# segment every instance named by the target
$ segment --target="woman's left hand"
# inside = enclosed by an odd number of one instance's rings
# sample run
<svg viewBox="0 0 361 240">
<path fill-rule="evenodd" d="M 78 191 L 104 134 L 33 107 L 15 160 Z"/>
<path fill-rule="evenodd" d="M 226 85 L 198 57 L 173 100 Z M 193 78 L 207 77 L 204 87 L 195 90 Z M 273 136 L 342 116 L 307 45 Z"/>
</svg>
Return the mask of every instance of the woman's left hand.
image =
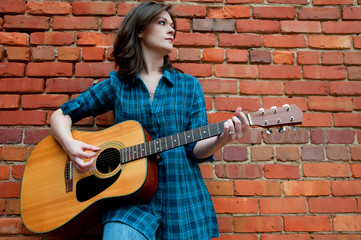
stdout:
<svg viewBox="0 0 361 240">
<path fill-rule="evenodd" d="M 242 107 L 238 107 L 236 110 L 235 114 L 236 115 L 224 122 L 224 130 L 220 137 L 224 142 L 229 143 L 234 142 L 245 136 L 248 132 L 250 127 L 249 128 L 249 123 L 245 115 L 242 111 Z M 240 116 L 241 120 L 239 118 Z"/>
</svg>

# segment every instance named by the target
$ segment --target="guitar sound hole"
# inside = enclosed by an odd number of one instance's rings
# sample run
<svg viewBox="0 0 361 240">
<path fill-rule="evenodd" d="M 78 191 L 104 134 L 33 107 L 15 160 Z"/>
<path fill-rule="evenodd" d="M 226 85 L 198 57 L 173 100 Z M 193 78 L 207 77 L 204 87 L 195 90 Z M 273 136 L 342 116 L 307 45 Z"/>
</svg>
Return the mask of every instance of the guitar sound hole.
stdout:
<svg viewBox="0 0 361 240">
<path fill-rule="evenodd" d="M 100 173 L 105 174 L 110 173 L 116 169 L 119 166 L 120 162 L 120 154 L 118 149 L 114 148 L 109 148 L 104 150 L 100 153 L 96 162 L 96 167 Z"/>
</svg>

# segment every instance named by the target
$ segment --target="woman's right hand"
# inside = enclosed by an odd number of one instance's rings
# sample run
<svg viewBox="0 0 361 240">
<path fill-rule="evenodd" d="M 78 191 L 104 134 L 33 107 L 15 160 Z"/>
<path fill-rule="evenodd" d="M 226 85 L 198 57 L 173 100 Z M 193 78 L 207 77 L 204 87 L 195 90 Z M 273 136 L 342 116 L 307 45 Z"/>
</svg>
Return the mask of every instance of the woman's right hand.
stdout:
<svg viewBox="0 0 361 240">
<path fill-rule="evenodd" d="M 64 149 L 68 155 L 68 156 L 73 163 L 75 167 L 79 173 L 85 173 L 89 171 L 94 164 L 95 162 L 95 157 L 100 149 L 99 148 L 85 143 L 74 139 L 70 139 L 63 147 Z"/>
</svg>

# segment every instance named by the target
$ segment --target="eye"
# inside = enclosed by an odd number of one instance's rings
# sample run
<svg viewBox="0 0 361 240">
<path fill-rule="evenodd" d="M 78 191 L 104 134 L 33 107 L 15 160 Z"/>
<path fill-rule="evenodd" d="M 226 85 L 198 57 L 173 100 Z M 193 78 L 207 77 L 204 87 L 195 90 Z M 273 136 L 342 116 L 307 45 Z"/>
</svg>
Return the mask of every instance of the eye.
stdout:
<svg viewBox="0 0 361 240">
<path fill-rule="evenodd" d="M 159 22 L 160 25 L 165 25 L 167 23 L 163 20 L 162 20 L 160 21 Z"/>
</svg>

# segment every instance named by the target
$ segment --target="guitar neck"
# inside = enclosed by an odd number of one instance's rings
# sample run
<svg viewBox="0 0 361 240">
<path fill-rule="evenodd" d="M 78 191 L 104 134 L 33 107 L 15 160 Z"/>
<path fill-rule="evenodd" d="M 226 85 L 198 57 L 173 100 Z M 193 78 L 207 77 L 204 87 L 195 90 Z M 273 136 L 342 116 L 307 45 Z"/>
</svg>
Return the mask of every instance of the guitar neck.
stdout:
<svg viewBox="0 0 361 240">
<path fill-rule="evenodd" d="M 129 162 L 152 155 L 189 144 L 195 142 L 205 139 L 213 137 L 219 135 L 223 132 L 224 128 L 224 121 L 217 123 L 186 131 L 184 132 L 153 140 L 140 144 L 128 147 L 120 150 L 121 159 L 121 163 L 125 163 Z M 248 121 L 250 116 L 247 114 Z M 243 125 L 243 121 L 239 118 L 242 123 Z"/>
</svg>

